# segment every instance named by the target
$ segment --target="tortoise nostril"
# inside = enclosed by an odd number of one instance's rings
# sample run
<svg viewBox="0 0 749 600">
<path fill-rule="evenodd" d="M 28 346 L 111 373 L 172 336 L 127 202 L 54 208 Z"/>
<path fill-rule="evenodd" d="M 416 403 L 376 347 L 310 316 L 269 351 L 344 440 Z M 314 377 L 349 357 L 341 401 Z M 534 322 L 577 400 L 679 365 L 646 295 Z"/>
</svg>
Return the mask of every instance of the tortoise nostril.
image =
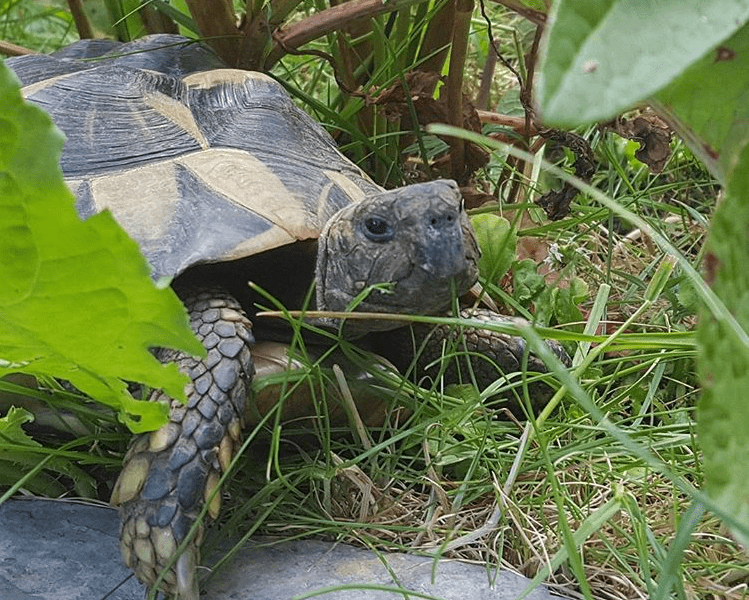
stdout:
<svg viewBox="0 0 749 600">
<path fill-rule="evenodd" d="M 451 227 L 456 219 L 455 215 L 451 213 L 433 214 L 429 217 L 429 222 L 431 227 L 436 229 L 447 228 Z"/>
</svg>

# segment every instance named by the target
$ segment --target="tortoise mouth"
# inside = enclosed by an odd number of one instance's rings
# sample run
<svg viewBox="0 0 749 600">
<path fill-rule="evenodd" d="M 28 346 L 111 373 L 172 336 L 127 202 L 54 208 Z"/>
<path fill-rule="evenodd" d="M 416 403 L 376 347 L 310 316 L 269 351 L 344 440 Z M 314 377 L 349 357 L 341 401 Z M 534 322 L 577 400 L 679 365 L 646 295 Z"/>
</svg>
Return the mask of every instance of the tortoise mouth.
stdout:
<svg viewBox="0 0 749 600">
<path fill-rule="evenodd" d="M 375 286 L 371 287 L 369 293 L 366 298 L 357 303 L 355 310 L 361 312 L 392 313 L 414 315 L 422 314 L 429 315 L 436 315 L 444 313 L 449 309 L 453 299 L 462 296 L 476 282 L 476 278 L 470 278 L 467 273 L 456 277 L 436 279 L 428 275 L 424 278 L 416 276 L 394 284 L 391 290 L 383 291 Z M 356 298 L 351 298 L 352 302 L 356 302 Z"/>
<path fill-rule="evenodd" d="M 437 267 L 427 264 L 412 264 L 412 268 L 404 278 L 391 282 L 382 289 L 374 283 L 366 284 L 359 283 L 360 293 L 349 301 L 361 300 L 356 304 L 356 310 L 364 312 L 387 312 L 403 314 L 439 314 L 448 310 L 453 299 L 462 296 L 478 280 L 478 271 L 476 263 L 470 256 L 466 256 L 463 264 L 458 269 L 449 269 L 441 262 Z M 368 286 L 369 291 L 364 299 L 359 298 Z"/>
<path fill-rule="evenodd" d="M 410 277 L 403 281 L 381 285 L 374 284 L 370 286 L 359 284 L 360 290 L 358 294 L 349 294 L 337 296 L 343 307 L 336 309 L 327 306 L 325 310 L 350 311 L 365 313 L 396 314 L 405 315 L 442 315 L 448 313 L 453 301 L 463 295 L 477 281 L 477 272 L 475 268 L 448 278 L 437 278 L 417 267 Z M 402 320 L 372 319 L 356 319 L 347 321 L 345 332 L 349 335 L 361 335 L 371 332 L 391 330 L 405 325 Z"/>
</svg>

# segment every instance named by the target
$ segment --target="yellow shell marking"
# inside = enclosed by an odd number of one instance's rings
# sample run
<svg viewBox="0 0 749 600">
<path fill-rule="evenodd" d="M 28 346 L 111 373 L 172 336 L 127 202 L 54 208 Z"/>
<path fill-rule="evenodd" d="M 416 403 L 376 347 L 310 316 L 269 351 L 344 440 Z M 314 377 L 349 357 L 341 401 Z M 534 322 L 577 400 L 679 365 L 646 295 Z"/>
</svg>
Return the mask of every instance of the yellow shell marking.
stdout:
<svg viewBox="0 0 749 600">
<path fill-rule="evenodd" d="M 163 161 L 129 169 L 121 173 L 110 173 L 100 177 L 91 178 L 90 183 L 97 212 L 108 208 L 120 225 L 132 236 L 139 241 L 161 239 L 167 232 L 179 199 L 177 184 L 172 161 Z M 140 202 L 145 198 L 158 198 L 159 202 Z"/>
<path fill-rule="evenodd" d="M 189 134 L 204 149 L 209 147 L 209 144 L 205 137 L 200 130 L 190 109 L 181 102 L 171 97 L 159 92 L 151 92 L 143 94 L 143 100 L 145 104 L 152 108 Z"/>
<path fill-rule="evenodd" d="M 208 71 L 199 72 L 187 75 L 183 79 L 184 84 L 190 88 L 197 89 L 209 89 L 219 85 L 232 84 L 243 84 L 250 80 L 263 81 L 278 85 L 273 78 L 261 73 L 228 68 L 226 69 L 215 69 Z"/>
</svg>

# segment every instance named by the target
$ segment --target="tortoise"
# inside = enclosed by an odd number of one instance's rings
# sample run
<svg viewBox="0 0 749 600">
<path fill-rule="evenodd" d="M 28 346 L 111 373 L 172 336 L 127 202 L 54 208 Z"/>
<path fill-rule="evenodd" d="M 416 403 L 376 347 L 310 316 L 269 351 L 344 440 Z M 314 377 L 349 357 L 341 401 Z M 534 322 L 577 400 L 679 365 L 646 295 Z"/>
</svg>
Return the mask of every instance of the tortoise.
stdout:
<svg viewBox="0 0 749 600">
<path fill-rule="evenodd" d="M 164 570 L 190 530 L 241 442 L 243 424 L 253 400 L 247 395 L 260 351 L 261 326 L 251 324 L 256 299 L 246 282 L 255 281 L 289 307 L 299 306 L 314 280 L 316 309 L 331 311 L 359 310 L 374 313 L 447 314 L 454 298 L 465 293 L 477 281 L 479 250 L 455 182 L 440 180 L 385 191 L 340 152 L 329 134 L 291 101 L 281 84 L 265 74 L 226 68 L 206 46 L 176 35 L 156 34 L 125 44 L 103 40 L 83 40 L 48 56 L 34 55 L 7 60 L 22 82 L 25 97 L 48 111 L 67 139 L 60 162 L 81 218 L 107 208 L 140 246 L 156 279 L 168 277 L 187 309 L 192 327 L 208 352 L 204 360 L 166 349 L 156 350 L 160 361 L 174 361 L 189 378 L 186 406 L 155 390 L 151 399 L 170 403 L 169 422 L 155 432 L 134 436 L 111 498 L 121 514 L 122 558 L 144 584 L 154 586 L 163 570 L 160 590 L 188 599 L 198 598 L 197 568 L 203 524 L 171 568 Z M 345 322 L 344 333 L 401 366 L 413 360 L 415 343 L 401 321 L 371 319 Z M 502 371 L 517 372 L 525 359 L 531 370 L 545 371 L 544 364 L 528 354 L 523 338 L 474 329 L 464 332 L 467 348 L 490 357 Z M 423 325 L 415 334 L 429 340 L 424 347 L 438 357 L 446 330 L 435 336 Z M 499 374 L 480 359 L 475 364 L 480 384 L 494 381 Z M 499 322 L 513 319 L 479 308 L 471 316 Z M 559 343 L 546 341 L 554 353 L 567 363 L 569 359 Z M 329 318 L 322 326 L 341 327 L 341 321 Z M 219 505 L 212 502 L 207 514 L 215 519 Z"/>
</svg>

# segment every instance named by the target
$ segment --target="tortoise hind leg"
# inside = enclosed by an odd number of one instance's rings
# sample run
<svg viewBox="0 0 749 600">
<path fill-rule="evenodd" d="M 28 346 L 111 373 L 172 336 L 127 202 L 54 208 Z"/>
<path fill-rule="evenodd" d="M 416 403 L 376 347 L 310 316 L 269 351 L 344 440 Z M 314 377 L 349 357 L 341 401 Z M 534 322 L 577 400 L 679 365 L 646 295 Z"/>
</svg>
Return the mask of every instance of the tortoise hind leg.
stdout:
<svg viewBox="0 0 749 600">
<path fill-rule="evenodd" d="M 121 518 L 121 549 L 124 561 L 144 584 L 153 586 L 179 546 L 185 539 L 240 443 L 248 386 L 254 371 L 250 350 L 254 342 L 249 321 L 231 295 L 213 290 L 183 297 L 193 329 L 207 349 L 207 358 L 198 359 L 173 350 L 159 350 L 159 360 L 173 362 L 192 379 L 186 388 L 187 404 L 168 398 L 160 391 L 153 392 L 152 401 L 167 400 L 170 404 L 169 422 L 156 431 L 136 436 L 128 452 L 112 495 L 112 504 L 119 505 Z M 196 571 L 203 528 L 202 523 L 195 536 L 171 569 L 165 572 L 160 589 L 183 599 L 198 600 Z M 214 519 L 219 511 L 220 494 L 215 494 L 207 512 Z"/>
</svg>

